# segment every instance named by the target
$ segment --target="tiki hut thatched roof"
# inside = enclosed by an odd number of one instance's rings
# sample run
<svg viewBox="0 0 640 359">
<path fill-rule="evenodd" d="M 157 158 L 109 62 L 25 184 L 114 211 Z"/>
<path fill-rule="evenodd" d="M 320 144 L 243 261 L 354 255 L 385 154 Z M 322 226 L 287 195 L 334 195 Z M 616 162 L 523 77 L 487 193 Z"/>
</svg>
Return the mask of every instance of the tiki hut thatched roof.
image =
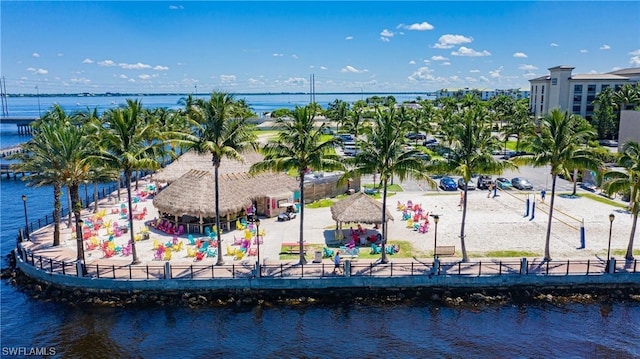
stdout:
<svg viewBox="0 0 640 359">
<path fill-rule="evenodd" d="M 191 170 L 178 179 L 174 181 L 162 191 L 156 195 L 153 201 L 154 206 L 161 212 L 179 215 L 187 215 L 206 218 L 215 216 L 215 196 L 213 175 L 208 171 Z M 220 196 L 219 203 L 221 216 L 231 213 L 238 212 L 251 205 L 251 201 L 234 190 L 234 186 L 225 186 L 221 180 L 220 185 Z"/>
<path fill-rule="evenodd" d="M 153 177 L 154 181 L 171 183 L 176 180 L 186 173 L 193 169 L 203 171 L 213 171 L 211 158 L 211 154 L 200 154 L 192 150 L 183 154 L 177 159 L 156 173 Z M 238 173 L 248 172 L 251 165 L 262 160 L 263 156 L 256 152 L 253 151 L 242 154 L 245 160 L 244 163 L 223 157 L 219 170 L 219 174 Z"/>
<path fill-rule="evenodd" d="M 219 194 L 220 216 L 236 213 L 251 205 L 252 200 L 267 196 L 287 196 L 297 188 L 299 182 L 283 173 L 266 173 L 252 176 L 247 173 L 227 173 L 219 176 Z M 215 216 L 215 192 L 213 176 L 211 172 L 192 169 L 176 180 L 155 196 L 153 203 L 160 212 L 206 218 Z"/>
<path fill-rule="evenodd" d="M 382 223 L 382 203 L 374 199 L 363 193 L 359 192 L 340 201 L 335 203 L 331 207 L 332 218 L 338 222 L 356 222 L 370 224 L 378 224 Z M 386 216 L 387 220 L 395 220 L 387 208 L 386 209 Z"/>
</svg>

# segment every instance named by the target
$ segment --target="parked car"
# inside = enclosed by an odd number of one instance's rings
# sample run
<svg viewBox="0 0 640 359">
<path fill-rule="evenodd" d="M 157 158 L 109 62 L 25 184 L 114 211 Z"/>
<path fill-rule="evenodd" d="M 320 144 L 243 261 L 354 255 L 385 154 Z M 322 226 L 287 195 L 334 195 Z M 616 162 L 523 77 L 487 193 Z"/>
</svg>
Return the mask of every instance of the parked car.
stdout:
<svg viewBox="0 0 640 359">
<path fill-rule="evenodd" d="M 506 178 L 500 177 L 496 179 L 496 184 L 498 187 L 499 188 L 504 190 L 507 189 L 511 189 L 513 186 L 510 180 Z"/>
<path fill-rule="evenodd" d="M 618 147 L 618 141 L 607 139 L 603 139 L 605 140 L 600 140 L 599 143 L 601 146 L 612 147 Z"/>
<path fill-rule="evenodd" d="M 457 184 L 458 188 L 462 190 L 466 189 L 465 188 L 466 186 L 467 190 L 475 190 L 476 188 L 476 184 L 471 180 L 465 183 L 464 179 L 462 177 L 458 179 Z"/>
<path fill-rule="evenodd" d="M 512 186 L 515 188 L 522 190 L 533 190 L 533 185 L 525 178 L 520 177 L 516 177 L 511 179 Z"/>
<path fill-rule="evenodd" d="M 483 175 L 479 175 L 477 181 L 477 188 L 483 190 L 484 190 L 488 189 L 491 184 L 493 183 L 492 178 L 491 176 Z"/>
<path fill-rule="evenodd" d="M 420 133 L 408 133 L 404 136 L 410 140 L 424 140 L 427 138 L 426 134 Z"/>
<path fill-rule="evenodd" d="M 344 142 L 353 141 L 355 141 L 354 136 L 350 134 L 339 134 L 338 137 L 339 138 Z"/>
<path fill-rule="evenodd" d="M 432 138 L 428 138 L 424 141 L 423 141 L 422 145 L 427 147 L 430 148 L 435 148 L 439 143 L 439 142 L 436 138 L 430 137 Z"/>
<path fill-rule="evenodd" d="M 457 185 L 453 178 L 449 177 L 444 177 L 440 179 L 439 186 L 442 190 L 447 191 L 456 191 L 457 189 Z"/>
<path fill-rule="evenodd" d="M 286 205 L 286 210 L 284 213 L 280 213 L 277 220 L 280 222 L 281 221 L 288 221 L 292 219 L 296 218 L 296 210 L 293 204 L 284 204 L 285 207 Z"/>
</svg>

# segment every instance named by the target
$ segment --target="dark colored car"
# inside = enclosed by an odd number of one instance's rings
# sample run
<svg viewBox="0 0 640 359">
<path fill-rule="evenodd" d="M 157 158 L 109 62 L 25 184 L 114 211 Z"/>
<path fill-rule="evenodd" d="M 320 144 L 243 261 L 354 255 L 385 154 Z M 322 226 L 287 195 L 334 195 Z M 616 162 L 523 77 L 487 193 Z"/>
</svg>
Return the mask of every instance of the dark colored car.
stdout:
<svg viewBox="0 0 640 359">
<path fill-rule="evenodd" d="M 618 147 L 618 141 L 607 139 L 603 139 L 605 140 L 600 140 L 599 143 L 600 145 L 608 147 Z"/>
<path fill-rule="evenodd" d="M 512 186 L 517 189 L 522 190 L 533 190 L 533 186 L 527 179 L 520 177 L 516 177 L 511 179 Z"/>
<path fill-rule="evenodd" d="M 427 138 L 426 134 L 420 133 L 408 133 L 404 136 L 410 140 L 424 140 Z"/>
<path fill-rule="evenodd" d="M 479 175 L 477 181 L 477 188 L 481 190 L 485 190 L 489 188 L 493 181 L 491 176 L 483 175 Z"/>
<path fill-rule="evenodd" d="M 439 186 L 442 190 L 447 191 L 456 191 L 457 189 L 457 185 L 454 179 L 450 177 L 442 177 L 444 178 L 440 179 Z"/>
</svg>

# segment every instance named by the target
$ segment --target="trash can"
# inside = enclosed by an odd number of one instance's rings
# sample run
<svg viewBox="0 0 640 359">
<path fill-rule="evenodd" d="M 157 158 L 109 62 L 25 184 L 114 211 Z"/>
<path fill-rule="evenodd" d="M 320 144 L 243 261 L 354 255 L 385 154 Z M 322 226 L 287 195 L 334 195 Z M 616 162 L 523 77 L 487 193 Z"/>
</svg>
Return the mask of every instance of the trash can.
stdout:
<svg viewBox="0 0 640 359">
<path fill-rule="evenodd" d="M 323 255 L 322 251 L 315 251 L 315 257 L 313 261 L 313 263 L 321 263 L 322 261 L 322 255 Z"/>
</svg>

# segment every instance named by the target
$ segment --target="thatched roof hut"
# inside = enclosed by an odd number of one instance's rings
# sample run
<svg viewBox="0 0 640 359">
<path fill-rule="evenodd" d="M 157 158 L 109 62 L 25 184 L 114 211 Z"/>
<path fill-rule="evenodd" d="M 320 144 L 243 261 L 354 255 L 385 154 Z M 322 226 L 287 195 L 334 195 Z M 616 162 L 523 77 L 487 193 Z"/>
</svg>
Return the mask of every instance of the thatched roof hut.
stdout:
<svg viewBox="0 0 640 359">
<path fill-rule="evenodd" d="M 331 205 L 332 218 L 339 223 L 353 222 L 369 224 L 382 224 L 382 203 L 374 199 L 363 193 L 359 192 Z M 393 216 L 387 208 L 386 211 L 386 220 L 394 220 Z"/>
<path fill-rule="evenodd" d="M 208 171 L 190 170 L 178 179 L 174 181 L 162 191 L 156 195 L 153 201 L 154 206 L 161 212 L 179 215 L 189 215 L 197 218 L 208 217 L 215 217 L 215 198 L 214 181 L 212 173 Z M 233 183 L 226 181 L 220 181 L 220 196 L 219 203 L 221 216 L 231 213 L 236 213 L 251 205 L 251 199 L 244 196 Z"/>
<path fill-rule="evenodd" d="M 177 159 L 156 173 L 153 177 L 154 181 L 171 183 L 176 180 L 191 170 L 209 171 L 213 173 L 213 168 L 211 158 L 211 154 L 200 154 L 192 150 L 183 154 Z M 242 162 L 226 158 L 223 159 L 219 168 L 219 174 L 243 173 L 248 172 L 251 165 L 255 163 L 259 162 L 263 159 L 262 155 L 253 151 L 242 154 L 244 158 L 244 163 Z"/>
</svg>

